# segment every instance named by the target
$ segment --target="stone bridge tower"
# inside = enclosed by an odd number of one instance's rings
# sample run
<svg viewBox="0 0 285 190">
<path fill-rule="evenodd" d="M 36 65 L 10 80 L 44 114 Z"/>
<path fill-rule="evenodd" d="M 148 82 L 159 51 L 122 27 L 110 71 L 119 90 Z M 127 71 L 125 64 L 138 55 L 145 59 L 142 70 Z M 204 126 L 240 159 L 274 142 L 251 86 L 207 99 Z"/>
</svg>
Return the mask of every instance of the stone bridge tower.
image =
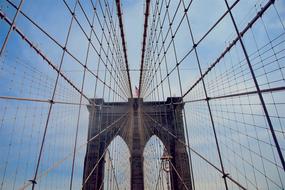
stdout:
<svg viewBox="0 0 285 190">
<path fill-rule="evenodd" d="M 91 140 L 87 147 L 84 166 L 83 182 L 85 182 L 83 190 L 95 190 L 99 188 L 103 182 L 104 172 L 104 159 L 101 160 L 96 167 L 95 165 L 100 158 L 104 156 L 104 150 L 118 134 L 126 143 L 130 151 L 131 185 L 132 190 L 144 190 L 143 152 L 145 145 L 154 134 L 160 139 L 172 157 L 171 161 L 177 172 L 170 168 L 171 190 L 184 190 L 186 185 L 189 190 L 191 190 L 191 175 L 187 152 L 185 146 L 170 135 L 171 133 L 178 137 L 181 141 L 185 142 L 185 137 L 183 123 L 182 110 L 184 105 L 180 103 L 182 99 L 177 97 L 168 98 L 166 102 L 145 102 L 141 99 L 134 98 L 126 102 L 104 102 L 103 99 L 90 99 L 91 104 L 88 106 L 89 114 L 89 121 L 88 140 Z M 91 139 L 97 134 L 98 138 Z M 183 184 L 180 178 L 185 182 Z M 155 124 L 157 121 L 160 125 Z M 92 172 L 93 168 L 97 168 Z M 163 130 L 162 127 L 168 130 Z M 104 131 L 99 134 L 103 129 Z"/>
</svg>

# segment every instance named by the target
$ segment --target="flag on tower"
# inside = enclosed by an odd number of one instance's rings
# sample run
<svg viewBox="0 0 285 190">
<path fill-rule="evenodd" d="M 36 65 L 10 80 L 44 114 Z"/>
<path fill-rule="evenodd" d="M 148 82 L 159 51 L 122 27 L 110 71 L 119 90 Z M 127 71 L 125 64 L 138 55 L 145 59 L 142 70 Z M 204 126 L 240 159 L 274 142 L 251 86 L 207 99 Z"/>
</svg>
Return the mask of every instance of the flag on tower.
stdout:
<svg viewBox="0 0 285 190">
<path fill-rule="evenodd" d="M 138 98 L 139 95 L 139 88 L 138 90 L 137 86 L 135 86 L 135 93 Z"/>
</svg>

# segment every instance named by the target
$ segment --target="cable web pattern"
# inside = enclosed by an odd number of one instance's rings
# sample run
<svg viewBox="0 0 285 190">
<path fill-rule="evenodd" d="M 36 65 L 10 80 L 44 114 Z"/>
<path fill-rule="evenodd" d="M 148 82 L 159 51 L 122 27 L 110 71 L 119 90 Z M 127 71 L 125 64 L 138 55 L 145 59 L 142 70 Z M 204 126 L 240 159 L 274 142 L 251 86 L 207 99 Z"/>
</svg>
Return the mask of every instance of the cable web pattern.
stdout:
<svg viewBox="0 0 285 190">
<path fill-rule="evenodd" d="M 134 150 L 140 150 L 142 165 L 143 189 L 179 189 L 198 190 L 243 189 L 282 190 L 285 186 L 285 55 L 285 3 L 281 0 L 199 0 L 149 0 L 136 2 L 127 0 L 56 0 L 52 1 L 18 0 L 1 0 L 0 5 L 0 181 L 0 190 L 11 189 L 88 189 L 94 175 L 102 177 L 96 180 L 96 190 L 133 189 L 133 174 Z M 85 167 L 89 151 L 98 151 L 94 156 L 96 161 L 87 171 Z M 128 10 L 136 17 L 136 25 L 128 23 Z M 134 41 L 141 41 L 140 46 L 132 49 Z M 142 32 L 136 35 L 137 27 L 141 27 Z M 182 186 L 173 187 L 176 183 Z M 125 109 L 119 113 L 120 107 Z M 189 171 L 182 170 L 189 167 Z"/>
</svg>

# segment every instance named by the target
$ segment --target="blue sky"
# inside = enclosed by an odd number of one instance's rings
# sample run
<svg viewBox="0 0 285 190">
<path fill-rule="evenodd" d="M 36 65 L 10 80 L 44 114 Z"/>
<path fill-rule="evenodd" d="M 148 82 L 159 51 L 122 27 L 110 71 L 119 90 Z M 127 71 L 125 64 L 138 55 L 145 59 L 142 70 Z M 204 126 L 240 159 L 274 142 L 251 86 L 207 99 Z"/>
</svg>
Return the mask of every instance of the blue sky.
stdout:
<svg viewBox="0 0 285 190">
<path fill-rule="evenodd" d="M 258 180 L 265 182 L 260 184 L 259 188 L 279 189 L 285 179 L 284 172 L 277 167 L 273 167 L 271 162 L 278 158 L 275 150 L 271 144 L 272 140 L 257 95 L 233 98 L 224 101 L 216 100 L 211 102 L 215 122 L 221 139 L 222 155 L 227 158 L 225 162 L 230 173 L 242 182 L 247 183 L 250 190 L 254 185 L 254 174 Z M 1 150 L 4 156 L 0 155 L 0 182 L 5 181 L 0 189 L 16 189 L 32 178 L 35 168 L 34 164 L 38 154 L 40 139 L 46 119 L 49 104 L 0 99 L 0 138 Z M 52 96 L 56 73 L 13 31 L 3 55 L 0 59 L 0 96 L 10 96 L 48 100 Z M 275 5 L 269 8 L 264 15 L 243 38 L 259 82 L 262 89 L 285 86 L 284 75 L 284 46 L 285 4 L 283 0 L 276 0 Z M 237 44 L 205 78 L 205 83 L 210 97 L 234 93 L 247 92 L 255 89 L 247 68 L 240 45 Z M 45 171 L 56 162 L 64 157 L 72 151 L 79 107 L 75 105 L 55 105 L 52 112 L 51 121 L 44 152 L 44 160 L 40 168 L 40 173 Z M 62 1 L 38 0 L 26 0 L 22 10 L 60 43 L 64 44 L 71 17 L 66 7 Z M 218 166 L 217 155 L 212 137 L 211 125 L 205 102 L 185 105 L 187 125 L 189 129 L 189 136 L 193 147 Z M 122 0 L 124 25 L 130 69 L 139 69 L 142 45 L 144 1 Z M 233 39 L 236 35 L 228 14 L 223 20 L 201 43 L 197 48 L 203 72 L 208 68 Z M 195 41 L 199 40 L 216 20 L 225 12 L 226 6 L 222 0 L 216 1 L 205 0 L 194 1 L 188 14 L 191 24 Z M 21 14 L 16 20 L 16 24 L 21 30 L 55 65 L 59 66 L 62 50 L 24 18 Z M 277 136 L 281 143 L 283 154 L 285 153 L 284 122 L 284 92 L 264 95 L 275 129 L 282 132 L 277 132 Z M 243 0 L 232 10 L 240 30 L 244 29 L 248 22 L 267 1 L 263 0 L 255 0 L 249 1 Z M 70 158 L 38 184 L 42 187 L 48 189 L 63 189 L 69 182 L 69 176 L 63 175 L 70 172 L 71 160 Z M 197 186 L 203 189 L 219 189 L 222 182 L 219 174 L 214 171 L 204 179 L 200 168 L 213 170 L 195 155 L 193 159 Z M 199 77 L 197 62 L 193 52 L 180 64 L 182 87 L 183 94 Z M 73 25 L 67 47 L 81 62 L 85 61 L 88 42 L 77 24 Z M 81 87 L 84 69 L 68 55 L 65 55 L 62 68 L 63 73 L 80 89 Z M 184 21 L 175 38 L 178 61 L 193 47 L 187 25 Z M 60 78 L 55 97 L 56 101 L 79 103 L 79 94 L 64 80 Z M 80 128 L 78 144 L 85 144 L 88 122 L 88 110 L 82 105 L 79 123 Z M 167 87 L 167 80 L 163 81 L 165 96 L 181 96 L 177 74 L 175 70 L 170 76 L 171 94 Z M 81 184 L 83 162 L 85 149 L 79 151 L 75 167 L 75 189 L 79 188 Z M 103 98 L 107 101 L 126 101 L 105 89 L 105 95 L 103 85 L 99 81 L 95 97 Z M 92 99 L 94 95 L 96 78 L 88 72 L 85 77 L 84 93 Z M 194 100 L 205 96 L 200 82 L 183 100 Z M 99 60 L 95 50 L 90 50 L 90 55 L 88 61 L 88 67 L 96 73 Z M 101 63 L 98 74 L 101 79 L 107 78 L 108 84 L 115 88 L 117 80 L 112 79 Z M 4 0 L 0 4 L 1 10 L 12 20 L 16 10 Z M 81 11 L 78 7 L 75 12 L 85 31 L 89 31 L 88 24 Z M 1 46 L 9 27 L 6 23 L 0 20 L 0 44 Z M 176 64 L 173 48 L 166 55 L 170 71 Z M 82 5 L 86 11 L 89 19 L 93 18 L 90 1 L 82 1 Z M 131 71 L 131 79 L 133 87 L 138 86 L 139 76 L 139 71 Z M 256 168 L 245 170 L 241 167 L 249 166 L 248 162 L 257 162 Z M 172 1 L 169 12 L 172 16 L 178 1 Z M 268 183 L 263 173 L 262 163 L 271 179 Z M 100 38 L 101 33 L 98 21 L 95 21 L 95 30 Z M 162 78 L 168 74 L 162 59 Z M 183 9 L 179 8 L 175 22 L 182 17 Z M 68 0 L 68 6 L 73 7 L 76 0 Z M 254 151 L 268 160 L 264 160 L 249 151 Z M 248 179 L 242 177 L 241 172 L 249 173 Z M 93 38 L 95 47 L 99 48 L 98 42 Z M 111 7 L 115 8 L 114 1 L 109 1 Z M 146 100 L 156 100 L 153 96 L 149 96 Z M 89 100 L 83 99 L 83 103 L 87 104 Z M 12 0 L 17 5 L 20 0 Z M 159 88 L 161 101 L 162 88 Z M 249 153 L 245 157 L 241 152 Z M 178 27 L 174 21 L 173 28 Z M 262 153 L 258 152 L 261 145 Z M 187 5 L 190 0 L 184 0 Z M 124 144 L 119 139 L 118 144 Z M 229 142 L 234 146 L 229 148 Z M 102 46 L 106 47 L 106 40 Z M 274 52 L 270 50 L 274 45 Z M 100 17 L 103 13 L 98 11 Z M 260 139 L 255 141 L 252 137 Z M 54 180 L 53 184 L 47 183 Z M 170 40 L 169 35 L 166 41 Z"/>
</svg>

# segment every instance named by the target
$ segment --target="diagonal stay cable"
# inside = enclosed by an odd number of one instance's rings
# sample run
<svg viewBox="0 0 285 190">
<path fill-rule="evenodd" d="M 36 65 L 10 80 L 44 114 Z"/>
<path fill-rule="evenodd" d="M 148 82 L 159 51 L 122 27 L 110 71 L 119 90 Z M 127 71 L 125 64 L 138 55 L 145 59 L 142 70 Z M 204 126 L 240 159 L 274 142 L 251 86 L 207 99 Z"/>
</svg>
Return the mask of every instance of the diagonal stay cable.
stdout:
<svg viewBox="0 0 285 190">
<path fill-rule="evenodd" d="M 189 189 L 186 185 L 180 174 L 178 172 L 174 165 L 173 165 L 171 161 L 169 161 L 170 164 L 177 175 L 180 180 L 183 184 L 186 189 L 189 190 Z"/>
<path fill-rule="evenodd" d="M 179 179 L 182 183 L 184 187 L 188 190 L 189 190 L 189 189 L 185 183 L 181 176 L 178 172 L 174 165 L 171 163 L 171 160 L 170 163 L 173 169 L 177 175 Z M 169 147 L 164 147 L 168 153 L 169 152 L 170 152 L 168 148 Z M 146 121 L 144 121 L 145 125 L 143 125 L 148 127 L 149 125 L 146 124 Z M 154 130 L 153 129 L 149 129 L 153 132 L 151 133 L 154 133 Z M 158 179 L 160 175 L 160 170 L 159 172 L 159 174 Z M 154 123 L 149 124 L 151 125 Z M 162 163 L 163 162 L 159 163 L 162 164 Z M 157 190 L 157 187 L 156 188 Z"/>
<path fill-rule="evenodd" d="M 66 0 L 63 0 L 63 2 L 71 15 L 74 19 L 78 25 L 80 29 L 84 35 L 87 40 L 90 41 L 91 46 L 93 49 L 97 54 L 100 58 L 101 60 L 102 58 L 100 57 L 102 57 L 97 50 L 95 46 L 84 29 L 82 24 L 81 24 L 76 16 L 74 10 L 73 12 L 71 8 L 68 4 Z M 118 84 L 122 84 L 117 82 L 119 81 L 116 81 L 114 77 L 111 73 L 110 69 L 108 68 L 106 63 L 102 60 L 105 65 L 106 68 L 111 75 L 112 77 L 116 82 L 120 89 L 121 87 L 122 86 Z M 106 55 L 107 60 L 110 62 L 110 60 L 108 56 Z M 102 49 L 104 54 L 106 54 L 106 53 L 103 49 L 102 47 Z M 112 66 L 114 65 L 110 64 L 111 67 L 114 67 Z M 107 85 L 104 82 L 102 83 L 105 85 Z M 95 36 L 98 36 L 95 33 L 94 31 Z M 92 27 L 91 30 L 93 31 Z M 102 46 L 102 44 L 99 45 Z M 122 92 L 124 92 L 123 89 Z M 79 0 L 78 1 L 79 3 Z M 98 38 L 97 39 L 98 41 Z"/>
<path fill-rule="evenodd" d="M 113 168 L 115 168 L 113 164 L 111 154 L 110 156 L 110 151 L 108 148 L 107 150 L 109 157 L 109 158 L 111 165 L 111 170 L 113 174 L 117 188 L 118 190 L 119 188 L 118 181 L 117 177 L 115 173 L 115 169 Z"/>
<path fill-rule="evenodd" d="M 196 42 L 194 46 L 188 51 L 176 65 L 175 67 L 170 70 L 169 75 L 174 71 L 176 67 L 180 65 L 193 51 L 195 47 L 202 43 L 202 42 L 214 29 L 225 17 L 229 12 L 228 9 L 210 28 L 201 38 L 198 42 Z M 161 45 L 161 47 L 158 54 L 164 53 L 162 54 L 164 54 L 161 58 L 161 60 L 163 60 L 165 57 L 169 49 L 171 44 L 172 44 L 175 37 L 181 25 L 184 18 L 187 18 L 186 14 L 188 11 L 192 2 L 192 0 L 187 6 L 185 9 L 185 12 L 179 23 L 177 28 L 175 30 L 173 36 L 173 38 L 171 37 L 170 41 L 166 47 L 164 52 L 162 52 L 163 49 Z M 234 8 L 238 3 L 241 0 L 237 0 L 231 5 L 230 10 Z M 164 42 L 165 42 L 167 38 L 169 33 L 170 27 L 169 28 L 166 35 L 162 40 Z M 154 76 L 157 72 L 158 70 L 158 66 L 155 70 L 154 74 L 149 78 L 151 78 L 150 81 L 152 80 L 153 80 Z M 155 63 L 159 62 L 158 63 L 158 65 L 160 65 L 162 61 L 161 61 L 159 61 L 159 55 L 156 59 Z M 163 81 L 167 79 L 167 76 L 165 76 L 163 80 L 157 85 L 160 85 Z M 151 93 L 151 92 L 145 96 L 148 97 Z M 150 85 L 150 82 L 149 81 L 148 86 Z M 155 90 L 154 88 L 152 91 Z"/>
<path fill-rule="evenodd" d="M 207 69 L 197 81 L 184 93 L 183 97 L 184 97 L 191 92 L 193 88 L 211 71 L 220 61 L 234 46 L 239 40 L 255 23 L 258 19 L 262 17 L 262 16 L 266 11 L 266 10 L 274 3 L 270 1 L 265 5 L 263 6 L 257 14 L 256 14 L 242 31 L 240 31 L 240 35 L 237 36 L 225 49 L 220 55 Z M 194 46 L 178 63 L 177 65 L 179 66 L 194 49 Z M 210 32 L 210 29 L 195 45 L 195 47 L 199 45 L 202 41 Z M 167 79 L 167 76 L 165 76 L 163 80 L 157 85 L 159 86 L 163 81 Z M 169 75 L 174 71 L 177 66 L 175 66 L 169 73 Z M 145 97 L 148 97 L 154 89 Z M 226 14 L 230 11 L 228 10 L 224 13 Z M 218 22 L 217 23 L 214 24 L 214 26 L 210 28 L 213 29 L 213 28 Z M 233 4 L 230 8 L 230 10 L 233 8 Z"/>
<path fill-rule="evenodd" d="M 38 24 L 27 15 L 27 14 L 20 10 L 20 13 L 30 22 L 46 36 L 51 40 L 58 46 L 62 49 L 78 63 L 83 67 L 84 67 L 84 64 L 74 55 L 70 52 L 68 48 L 61 44 L 52 36 L 46 31 Z M 86 67 L 86 70 L 99 80 L 103 85 L 109 87 L 107 88 L 111 88 L 107 85 L 103 83 L 105 82 L 95 73 L 88 67 Z M 104 64 L 107 70 L 110 72 L 107 67 L 107 65 L 103 59 L 102 56 L 99 56 L 100 54 L 93 44 L 92 42 L 92 46 L 99 58 Z M 5 18 L 6 17 L 4 13 L 2 15 L 0 12 L 0 18 L 4 18 L 5 21 L 9 24 L 11 25 L 11 21 L 9 22 L 8 23 L 9 19 L 7 21 Z M 17 9 L 16 5 L 11 2 L 10 0 L 6 0 L 10 5 L 16 9 Z M 122 98 L 124 98 L 123 97 L 115 92 L 113 88 L 112 91 L 114 92 Z M 74 17 L 77 23 L 78 21 L 76 17 L 75 17 Z M 123 92 L 124 92 L 121 88 L 119 89 Z M 92 32 L 96 35 L 94 31 Z M 20 32 L 22 33 L 21 30 Z M 23 36 L 22 38 L 24 39 Z M 119 84 L 118 86 L 120 86 Z M 72 13 L 72 10 L 71 11 Z"/>
<path fill-rule="evenodd" d="M 146 45 L 147 36 L 148 20 L 150 9 L 150 0 L 146 0 L 146 6 L 145 15 L 144 24 L 143 41 L 141 53 L 141 57 L 140 72 L 139 87 L 138 98 L 140 98 L 140 92 L 142 85 L 142 78 L 144 66 L 145 51 Z"/>
<path fill-rule="evenodd" d="M 233 15 L 232 11 L 229 11 L 231 20 L 234 27 L 237 35 L 239 36 L 238 40 L 242 48 L 243 53 L 246 59 L 246 62 L 247 64 L 252 78 L 257 91 L 258 91 L 257 95 L 258 95 L 260 102 L 262 106 L 263 111 L 265 116 L 274 142 L 276 147 L 279 158 L 283 167 L 284 172 L 285 170 L 285 162 L 281 148 L 279 144 L 279 142 L 275 133 L 273 125 L 269 114 L 268 109 L 265 103 L 265 99 L 262 95 L 259 84 L 257 80 L 256 74 L 254 70 L 251 62 L 249 58 L 248 52 L 245 47 L 244 42 L 242 38 L 242 36 L 237 26 L 236 21 L 233 16 Z M 265 6 L 269 7 L 274 4 L 275 0 L 269 0 L 267 4 Z M 225 3 L 227 7 L 227 9 L 229 9 L 229 5 L 227 0 L 224 0 Z M 275 53 L 274 49 L 273 52 Z M 261 19 L 263 18 L 261 17 L 260 17 Z"/>
<path fill-rule="evenodd" d="M 115 69 L 108 56 L 105 49 L 99 39 L 94 29 L 94 27 L 87 15 L 86 10 L 85 10 L 80 2 L 80 0 L 78 3 L 81 10 L 88 24 L 91 29 L 91 32 L 94 33 L 95 37 L 97 41 L 100 45 L 100 48 L 106 57 L 107 58 L 106 62 L 108 63 L 109 61 L 111 68 L 112 68 L 120 72 L 121 70 L 116 63 L 117 63 L 119 59 L 118 57 L 116 61 L 114 55 L 114 54 L 112 51 L 111 56 L 112 59 L 115 63 L 116 69 Z M 109 30 L 108 24 L 109 22 L 107 22 L 105 14 L 108 10 L 104 11 L 102 8 L 100 1 L 99 0 L 99 4 L 103 15 L 105 25 L 109 34 L 109 39 L 106 35 L 105 29 L 103 27 L 98 14 L 96 10 L 96 8 L 94 5 L 93 9 L 102 31 L 102 33 L 104 37 L 107 42 L 107 46 L 109 50 L 110 48 L 110 42 L 109 42 L 111 39 L 111 44 L 112 44 L 114 48 L 116 53 L 115 52 L 116 56 L 118 54 L 118 50 L 116 48 L 113 38 L 117 38 L 116 34 L 113 34 L 113 37 L 112 39 L 110 28 Z M 117 75 L 119 82 L 118 80 L 118 85 L 121 84 L 120 86 L 122 86 L 123 82 L 121 78 L 122 76 L 121 72 L 120 73 L 120 78 L 118 74 L 117 71 L 115 74 Z M 114 22 L 112 20 L 108 20 L 110 21 L 110 24 Z M 107 68 L 107 64 L 103 62 L 106 68 Z M 80 29 L 83 30 L 83 29 L 84 28 Z"/>
<path fill-rule="evenodd" d="M 105 1 L 106 9 L 105 13 L 102 7 L 101 2 L 102 1 L 97 1 L 101 10 L 104 22 L 102 22 L 99 17 L 100 17 L 99 13 L 98 13 L 97 9 L 92 0 L 90 0 L 91 5 L 94 10 L 98 23 L 102 31 L 102 34 L 107 42 L 109 39 L 106 35 L 106 33 L 109 33 L 109 37 L 111 34 L 111 42 L 115 50 L 115 54 L 117 58 L 116 64 L 115 65 L 117 66 L 117 70 L 120 71 L 121 80 L 123 80 L 122 84 L 123 88 L 127 91 L 125 88 L 127 88 L 128 89 L 126 80 L 125 75 L 123 76 L 121 67 L 120 67 L 123 63 L 123 54 L 120 46 L 119 45 L 118 38 L 116 32 L 116 28 L 117 24 L 112 20 L 113 16 L 113 13 L 111 13 L 110 9 L 107 3 Z M 106 24 L 107 32 L 103 27 L 104 23 Z M 105 52 L 104 47 L 103 49 L 101 45 L 102 50 L 104 53 L 105 55 Z M 114 60 L 114 56 L 112 52 L 112 57 Z M 106 17 L 107 17 L 109 21 L 107 21 Z M 112 25 L 108 27 L 108 24 Z M 94 31 L 94 33 L 96 37 L 96 33 Z M 95 38 L 98 40 L 98 37 Z M 86 18 L 87 20 L 88 22 L 88 18 Z M 82 10 L 84 13 L 83 9 Z M 119 68 L 118 66 L 119 63 Z M 113 35 L 113 39 L 112 37 Z"/>
<path fill-rule="evenodd" d="M 189 189 L 185 183 L 181 176 L 178 172 L 174 165 L 171 163 L 171 162 L 170 160 L 171 166 L 172 164 L 173 169 L 177 175 L 179 179 L 182 183 L 184 187 L 188 190 L 189 190 Z M 148 127 L 147 129 L 149 129 L 149 126 L 150 125 L 154 124 L 152 123 L 150 123 L 148 126 L 146 123 L 148 122 L 144 121 L 145 125 L 143 125 Z M 164 148 L 165 148 L 167 152 L 170 152 L 168 148 L 168 147 L 165 146 Z M 153 133 L 154 133 L 154 129 L 150 129 L 152 132 Z M 159 174 L 158 179 L 160 175 L 160 170 L 159 172 Z M 159 163 L 162 164 L 162 162 Z M 157 187 L 156 188 L 157 190 Z"/>
<path fill-rule="evenodd" d="M 223 174 L 222 170 L 216 166 L 203 156 L 194 149 L 178 138 L 177 136 L 167 129 L 160 123 L 154 119 L 148 114 L 145 112 L 143 112 L 144 114 L 145 115 L 151 119 L 154 123 L 158 124 L 161 128 L 159 128 L 166 132 L 178 142 L 180 143 L 190 150 L 207 163 L 215 169 L 220 173 Z M 247 189 L 237 181 L 231 177 L 230 178 L 229 174 L 227 174 L 221 177 L 226 178 L 227 178 L 242 189 L 245 190 Z M 158 128 L 155 125 L 150 125 L 152 126 L 156 128 Z"/>
<path fill-rule="evenodd" d="M 101 156 L 90 172 L 88 176 L 86 178 L 82 185 L 81 189 L 83 189 L 84 186 L 90 178 L 92 174 L 93 174 L 99 163 L 105 155 L 105 154 L 108 149 L 108 145 L 103 152 Z M 124 127 L 127 122 L 127 118 L 125 121 L 126 122 L 124 122 L 120 125 L 119 129 L 114 136 L 112 140 L 117 136 L 122 128 L 123 127 Z"/>
<path fill-rule="evenodd" d="M 8 40 L 11 34 L 12 30 L 14 30 L 15 22 L 19 13 L 21 10 L 22 6 L 24 2 L 24 0 L 21 0 L 18 7 L 16 6 L 15 5 L 16 9 L 16 12 L 13 18 L 12 22 L 10 26 L 7 34 L 5 38 L 2 46 L 0 50 L 0 57 L 4 51 L 6 46 L 7 46 Z"/>
<path fill-rule="evenodd" d="M 121 35 L 123 49 L 125 61 L 125 64 L 127 72 L 128 79 L 129 85 L 130 95 L 132 99 L 133 97 L 132 88 L 131 84 L 129 68 L 128 61 L 126 46 L 125 36 L 123 24 L 122 17 L 121 2 L 120 0 L 116 0 L 117 12 L 119 20 L 120 33 Z"/>
<path fill-rule="evenodd" d="M 122 121 L 122 118 L 126 117 L 128 113 L 126 113 L 120 117 L 113 122 L 104 129 L 102 130 L 98 133 L 92 137 L 86 142 L 82 144 L 76 148 L 75 152 L 77 152 L 83 148 L 89 143 L 96 139 L 105 132 L 112 129 L 112 128 L 118 126 L 116 125 L 121 119 Z M 72 151 L 62 159 L 56 162 L 50 167 L 46 170 L 40 174 L 38 176 L 36 180 L 38 180 L 48 175 L 50 172 L 58 167 L 68 159 L 73 156 L 74 152 Z M 33 184 L 32 183 L 33 182 L 29 181 L 31 183 L 26 184 L 17 189 L 20 190 L 24 190 Z"/>
<path fill-rule="evenodd" d="M 115 14 L 113 10 L 110 10 L 110 6 L 109 3 L 104 0 L 106 12 L 103 12 L 103 7 L 101 1 L 99 1 L 99 6 L 101 11 L 103 15 L 104 21 L 106 25 L 107 31 L 103 30 L 102 31 L 103 34 L 105 39 L 107 40 L 106 32 L 107 34 L 107 32 L 113 36 L 112 43 L 115 49 L 117 59 L 120 62 L 115 65 L 119 64 L 119 70 L 122 71 L 126 71 L 125 69 L 123 70 L 122 67 L 124 67 L 123 56 L 124 56 L 122 51 L 123 51 L 120 45 L 117 33 L 117 24 L 116 19 L 114 22 L 113 19 L 114 18 L 113 15 Z M 124 82 L 124 88 L 125 86 L 128 90 L 128 82 L 125 75 L 123 76 Z M 100 20 L 98 19 L 99 24 L 102 29 L 102 24 Z M 97 17 L 99 17 L 99 16 L 95 7 L 95 12 Z M 91 2 L 93 1 L 91 0 L 90 0 Z M 91 3 L 92 5 L 94 4 L 92 3 Z M 109 26 L 108 24 L 109 22 Z"/>
<path fill-rule="evenodd" d="M 226 53 L 230 51 L 230 50 L 239 40 L 255 23 L 265 12 L 272 4 L 272 2 L 270 1 L 263 7 L 261 9 L 256 15 L 248 24 L 240 33 L 229 45 L 220 55 L 208 68 L 196 82 L 183 94 L 183 97 L 185 97 L 203 78 L 216 66 L 225 55 Z"/>
<path fill-rule="evenodd" d="M 118 61 L 116 61 L 119 68 L 117 69 L 120 71 L 121 71 L 120 73 L 123 80 L 123 85 L 126 92 L 128 92 L 128 80 L 126 74 L 126 72 L 124 72 L 124 76 L 122 73 L 122 71 L 125 71 L 126 71 L 124 62 L 122 48 L 120 45 L 117 33 L 117 26 L 117 22 L 114 23 L 113 19 L 114 12 L 110 10 L 110 6 L 106 0 L 104 0 L 105 5 L 106 13 L 103 12 L 103 8 L 100 0 L 99 2 L 99 6 L 103 15 L 104 21 L 106 24 L 107 32 L 113 36 L 112 43 L 115 49 L 115 53 Z M 104 30 L 102 30 L 104 37 L 107 41 L 107 38 Z M 102 24 L 103 24 L 98 18 L 99 25 L 102 29 Z M 97 14 L 96 7 L 95 9 L 96 15 L 99 19 L 99 15 Z M 108 28 L 108 23 L 110 23 L 110 25 Z M 94 7 L 93 3 L 91 3 L 93 5 L 93 9 Z M 121 29 L 119 28 L 118 28 L 119 31 Z M 89 1 L 93 2 L 91 0 Z"/>
<path fill-rule="evenodd" d="M 14 30 L 18 33 L 16 34 L 20 35 L 23 40 L 30 45 L 31 48 L 39 55 L 43 58 L 43 60 L 47 62 L 52 68 L 54 70 L 68 83 L 69 83 L 80 95 L 81 93 L 84 98 L 88 99 L 89 98 L 75 86 L 70 79 L 65 76 L 65 74 L 61 72 L 53 62 L 38 48 L 23 34 L 19 28 L 14 25 Z M 4 19 L 10 26 L 12 23 L 9 18 L 5 16 L 5 15 L 1 10 L 0 13 L 0 18 Z"/>
</svg>

